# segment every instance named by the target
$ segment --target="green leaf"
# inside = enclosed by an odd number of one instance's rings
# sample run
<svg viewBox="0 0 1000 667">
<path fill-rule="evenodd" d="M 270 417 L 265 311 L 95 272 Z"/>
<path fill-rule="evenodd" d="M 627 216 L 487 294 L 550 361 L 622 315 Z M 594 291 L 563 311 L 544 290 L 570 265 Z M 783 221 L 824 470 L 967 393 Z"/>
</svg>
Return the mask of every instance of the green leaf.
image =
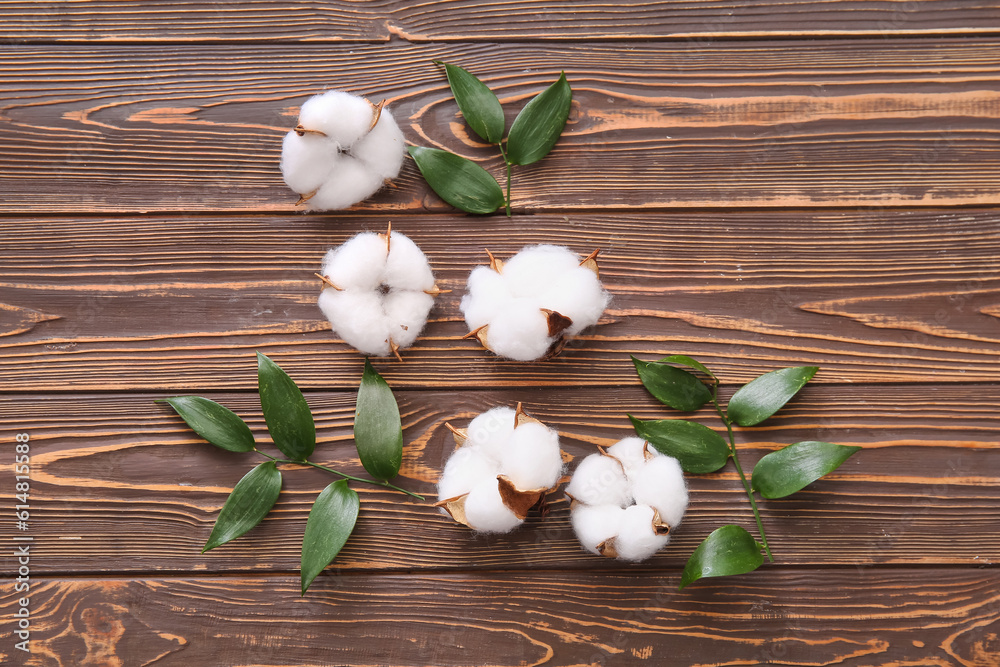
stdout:
<svg viewBox="0 0 1000 667">
<path fill-rule="evenodd" d="M 164 399 L 184 420 L 197 434 L 212 444 L 222 449 L 234 452 L 249 452 L 255 449 L 254 437 L 248 425 L 232 411 L 218 403 L 199 396 L 181 396 Z"/>
<path fill-rule="evenodd" d="M 664 363 L 642 361 L 632 355 L 632 359 L 639 377 L 646 389 L 660 402 L 673 408 L 684 411 L 695 411 L 713 398 L 708 387 L 694 375 L 686 371 Z"/>
<path fill-rule="evenodd" d="M 383 378 L 377 373 L 366 357 L 365 367 L 358 393 L 354 426 L 354 437 L 359 457 L 365 469 L 378 480 L 389 480 L 398 473 L 402 460 L 403 440 L 400 415 L 397 403 L 390 388 Z"/>
<path fill-rule="evenodd" d="M 572 91 L 563 72 L 559 79 L 547 89 L 528 102 L 512 123 L 507 142 L 507 158 L 510 163 L 518 165 L 527 165 L 538 161 L 547 155 L 560 137 L 569 115 L 572 96 Z"/>
<path fill-rule="evenodd" d="M 640 420 L 628 415 L 638 436 L 647 441 L 661 453 L 677 458 L 685 472 L 702 473 L 714 472 L 725 465 L 730 454 L 730 450 L 726 441 L 712 429 L 698 423 L 681 420 Z"/>
<path fill-rule="evenodd" d="M 301 589 L 304 596 L 314 578 L 332 562 L 346 542 L 353 530 L 358 516 L 360 504 L 358 493 L 348 487 L 347 479 L 331 483 L 321 492 L 314 503 L 308 517 L 304 535 L 301 556 Z"/>
<path fill-rule="evenodd" d="M 803 441 L 788 446 L 780 450 L 768 454 L 759 460 L 752 473 L 752 488 L 766 498 L 783 498 L 798 491 L 836 469 L 853 454 L 862 448 L 855 446 L 845 446 L 819 441 Z"/>
<path fill-rule="evenodd" d="M 264 355 L 257 352 L 259 392 L 262 409 L 268 430 L 275 445 L 289 459 L 300 461 L 307 459 L 315 449 L 315 426 L 311 412 L 305 399 L 298 387 L 280 367 Z"/>
<path fill-rule="evenodd" d="M 476 163 L 444 150 L 416 146 L 412 146 L 407 148 L 430 187 L 446 202 L 465 212 L 476 214 L 488 214 L 494 212 L 505 203 L 503 191 L 494 177 Z"/>
<path fill-rule="evenodd" d="M 817 367 L 808 366 L 779 369 L 760 376 L 740 388 L 730 399 L 727 409 L 727 415 L 735 423 L 742 426 L 750 426 L 758 424 L 771 416 L 787 403 L 818 371 Z"/>
<path fill-rule="evenodd" d="M 702 578 L 743 574 L 757 569 L 763 562 L 762 548 L 744 528 L 734 525 L 726 525 L 715 530 L 694 550 L 684 569 L 679 587 L 681 589 Z"/>
<path fill-rule="evenodd" d="M 660 363 L 675 363 L 687 366 L 695 369 L 709 376 L 714 380 L 717 380 L 716 376 L 704 365 L 691 357 L 683 355 L 671 355 L 660 360 Z"/>
<path fill-rule="evenodd" d="M 259 465 L 251 470 L 237 483 L 220 512 L 208 541 L 203 549 L 202 553 L 219 546 L 242 535 L 257 525 L 268 513 L 274 505 L 280 492 L 282 481 L 280 472 L 272 460 Z"/>
<path fill-rule="evenodd" d="M 468 125 L 484 140 L 492 144 L 500 144 L 505 128 L 505 121 L 503 109 L 495 94 L 478 78 L 463 68 L 439 61 L 434 61 L 444 65 L 447 77 L 456 101 Z"/>
</svg>

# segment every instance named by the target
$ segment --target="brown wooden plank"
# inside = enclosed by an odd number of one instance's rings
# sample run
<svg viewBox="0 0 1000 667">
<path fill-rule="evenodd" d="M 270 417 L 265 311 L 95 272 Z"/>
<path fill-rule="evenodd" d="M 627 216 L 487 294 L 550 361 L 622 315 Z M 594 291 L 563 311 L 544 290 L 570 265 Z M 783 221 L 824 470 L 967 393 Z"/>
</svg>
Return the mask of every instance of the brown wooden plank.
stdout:
<svg viewBox="0 0 1000 667">
<path fill-rule="evenodd" d="M 0 39 L 37 42 L 132 42 L 307 41 L 311 42 L 386 41 L 394 37 L 414 42 L 450 40 L 573 39 L 628 40 L 678 38 L 705 40 L 732 37 L 846 35 L 887 37 L 903 35 L 980 34 L 1000 31 L 1000 5 L 994 2 L 957 3 L 940 0 L 913 0 L 903 3 L 880 0 L 832 3 L 807 0 L 668 2 L 623 1 L 611 5 L 585 0 L 565 0 L 555 3 L 520 0 L 497 3 L 468 0 L 444 3 L 326 0 L 306 4 L 265 1 L 227 3 L 222 7 L 208 3 L 143 2 L 141 6 L 127 0 L 45 1 L 4 0 L 0 7 L 4 19 Z"/>
<path fill-rule="evenodd" d="M 676 572 L 622 574 L 496 573 L 487 575 L 387 576 L 321 576 L 305 598 L 300 598 L 296 578 L 73 579 L 37 581 L 32 596 L 32 655 L 18 655 L 10 621 L 0 628 L 0 650 L 6 664 L 36 666 L 121 665 L 393 665 L 397 666 L 534 665 L 684 665 L 694 667 L 749 665 L 841 665 L 845 667 L 988 667 L 1000 661 L 1000 603 L 997 570 L 900 569 L 859 572 L 852 570 L 763 571 L 733 579 L 701 582 L 678 593 Z M 6 620 L 18 610 L 16 596 L 5 596 L 0 606 Z"/>
<path fill-rule="evenodd" d="M 994 205 L 1000 202 L 1000 138 L 995 131 L 1000 114 L 1000 42 L 996 39 L 937 40 L 931 49 L 923 40 L 698 43 L 574 44 L 507 43 L 286 46 L 120 46 L 10 47 L 0 57 L 1 212 L 291 211 L 296 197 L 283 185 L 277 168 L 282 134 L 293 125 L 298 106 L 310 95 L 330 86 L 389 100 L 410 142 L 443 146 L 479 160 L 499 175 L 502 165 L 495 152 L 471 140 L 434 59 L 453 61 L 470 68 L 497 90 L 511 118 L 521 105 L 565 70 L 575 90 L 574 109 L 564 137 L 545 161 L 516 171 L 513 200 L 517 209 L 577 210 L 752 206 L 757 207 Z M 392 213 L 442 208 L 409 160 L 396 184 L 360 208 Z"/>
<path fill-rule="evenodd" d="M 200 553 L 222 504 L 235 483 L 262 457 L 227 453 L 202 442 L 167 406 L 153 403 L 154 395 L 65 395 L 0 398 L 0 442 L 13 442 L 15 432 L 27 432 L 31 439 L 31 521 L 28 531 L 16 531 L 13 520 L 0 523 L 0 541 L 9 542 L 13 535 L 32 535 L 37 573 L 94 572 L 297 571 L 304 521 L 315 497 L 334 477 L 322 471 L 285 466 L 284 491 L 272 515 L 249 535 L 205 554 Z M 789 499 L 761 502 L 765 526 L 778 563 L 834 565 L 919 564 L 991 565 L 1000 549 L 1000 417 L 995 410 L 1000 394 L 997 385 L 923 387 L 808 386 L 784 411 L 759 427 L 738 430 L 738 443 L 747 473 L 761 455 L 792 442 L 815 439 L 865 447 L 838 471 Z M 507 390 L 486 392 L 396 392 L 403 416 L 406 451 L 398 484 L 428 497 L 423 501 L 357 483 L 363 509 L 357 530 L 337 559 L 343 570 L 411 570 L 546 567 L 620 570 L 622 565 L 585 553 L 570 531 L 567 500 L 559 493 L 552 496 L 547 517 L 533 516 L 524 528 L 505 536 L 476 536 L 433 509 L 436 481 L 455 444 L 444 422 L 461 427 L 486 408 L 523 402 L 528 412 L 560 431 L 562 448 L 575 461 L 632 433 L 626 413 L 645 419 L 684 416 L 656 404 L 640 386 L 610 392 L 600 389 Z M 704 536 L 721 525 L 736 522 L 753 529 L 753 519 L 737 475 L 731 467 L 712 475 L 689 476 L 691 506 L 670 547 L 651 561 L 653 566 L 680 567 Z M 317 422 L 320 443 L 315 460 L 350 474 L 362 474 L 352 440 L 354 392 L 307 394 Z M 271 451 L 255 394 L 207 394 L 247 418 L 266 451 Z M 691 418 L 719 430 L 719 420 L 706 408 Z M 14 560 L 4 560 L 1 567 L 13 573 Z"/>
<path fill-rule="evenodd" d="M 580 215 L 474 219 L 463 216 L 397 216 L 395 229 L 412 237 L 427 253 L 442 286 L 455 291 L 440 297 L 422 339 L 405 353 L 405 362 L 382 361 L 383 371 L 394 387 L 599 386 L 636 385 L 629 354 L 652 358 L 675 353 L 691 354 L 711 365 L 730 384 L 781 366 L 813 364 L 823 367 L 816 382 L 993 382 L 1000 372 L 1000 221 L 993 210 L 719 213 L 628 216 Z M 364 358 L 334 337 L 314 302 L 320 285 L 314 276 L 324 252 L 362 229 L 384 229 L 386 217 L 303 217 L 197 217 L 0 219 L 0 237 L 5 238 L 0 298 L 0 388 L 7 391 L 168 389 L 173 391 L 255 389 L 254 349 L 268 352 L 306 388 L 354 388 Z M 558 358 L 542 363 L 502 362 L 461 336 L 468 332 L 458 308 L 468 272 L 485 258 L 484 247 L 506 258 L 524 245 L 543 242 L 566 244 L 582 254 L 600 247 L 604 281 L 614 296 L 603 322 L 572 343 Z"/>
</svg>

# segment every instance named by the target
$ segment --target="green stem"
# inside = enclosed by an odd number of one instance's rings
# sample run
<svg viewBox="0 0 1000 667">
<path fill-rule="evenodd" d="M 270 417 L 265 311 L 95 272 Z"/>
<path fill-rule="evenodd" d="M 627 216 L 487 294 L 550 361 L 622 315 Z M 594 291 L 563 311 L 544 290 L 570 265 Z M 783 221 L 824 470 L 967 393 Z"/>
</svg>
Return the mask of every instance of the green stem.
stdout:
<svg viewBox="0 0 1000 667">
<path fill-rule="evenodd" d="M 508 159 L 507 155 L 501 142 L 498 146 L 505 162 L 506 166 L 506 213 L 508 217 L 512 217 L 511 202 L 511 190 L 512 168 L 512 164 Z"/>
<path fill-rule="evenodd" d="M 337 470 L 307 460 L 299 461 L 275 458 L 259 450 L 255 449 L 257 453 L 277 463 L 290 464 L 306 465 L 326 471 L 340 476 L 343 478 L 354 481 L 383 487 L 395 490 L 420 500 L 424 500 L 424 497 L 420 495 L 401 488 L 386 481 L 367 479 L 362 478 L 343 473 Z"/>
<path fill-rule="evenodd" d="M 774 558 L 768 544 L 759 511 L 750 486 L 739 461 L 731 422 L 719 405 L 717 393 L 719 384 L 717 380 L 713 389 L 712 403 L 727 429 L 731 455 L 750 503 L 761 539 L 761 543 L 770 562 L 774 562 Z"/>
</svg>

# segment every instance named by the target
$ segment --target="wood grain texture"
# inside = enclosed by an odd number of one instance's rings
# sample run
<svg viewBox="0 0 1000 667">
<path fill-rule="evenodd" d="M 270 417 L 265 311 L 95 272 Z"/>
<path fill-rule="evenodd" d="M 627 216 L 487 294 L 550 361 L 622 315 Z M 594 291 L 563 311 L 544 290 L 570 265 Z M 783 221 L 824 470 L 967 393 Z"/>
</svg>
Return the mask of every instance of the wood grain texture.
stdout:
<svg viewBox="0 0 1000 667">
<path fill-rule="evenodd" d="M 773 207 L 985 205 L 1000 204 L 1000 39 L 937 40 L 931 49 L 921 40 L 780 42 L 591 44 L 422 44 L 285 46 L 19 46 L 0 55 L 0 153 L 10 156 L 0 176 L 1 212 L 293 211 L 296 198 L 283 184 L 277 167 L 282 135 L 294 124 L 298 106 L 310 95 L 332 86 L 388 101 L 409 143 L 447 148 L 478 160 L 499 175 L 502 164 L 496 152 L 471 139 L 434 59 L 452 61 L 471 69 L 498 92 L 511 120 L 518 109 L 565 70 L 574 89 L 574 105 L 565 134 L 546 160 L 515 172 L 513 199 L 517 210 L 649 210 L 684 207 Z M 358 208 L 386 213 L 444 210 L 408 159 L 395 185 Z"/>
<path fill-rule="evenodd" d="M 162 667 L 200 665 L 333 665 L 456 666 L 505 665 L 590 666 L 683 665 L 693 667 L 752 665 L 836 665 L 846 667 L 989 667 L 1000 661 L 1000 602 L 997 570 L 910 569 L 857 571 L 852 570 L 766 571 L 725 581 L 704 581 L 678 593 L 676 572 L 646 575 L 537 573 L 367 576 L 320 575 L 308 596 L 301 599 L 293 577 L 40 580 L 34 589 L 33 652 L 28 667 L 154 664 Z M 13 643 L 8 625 L 0 629 L 0 650 L 9 661 Z M 0 601 L 0 613 L 13 614 L 12 599 Z"/>
<path fill-rule="evenodd" d="M 403 363 L 385 360 L 379 365 L 392 387 L 616 386 L 637 384 L 629 353 L 653 360 L 667 354 L 688 353 L 709 364 L 730 384 L 781 366 L 817 364 L 823 368 L 815 382 L 994 382 L 1000 369 L 1000 218 L 993 210 L 690 214 L 627 216 L 589 215 L 500 217 L 481 220 L 451 216 L 395 217 L 395 229 L 412 237 L 427 253 L 441 286 L 455 291 L 439 297 L 428 326 Z M 384 230 L 385 217 L 245 217 L 236 224 L 227 217 L 67 218 L 0 218 L 0 235 L 6 240 L 0 299 L 0 388 L 5 391 L 166 389 L 181 391 L 256 388 L 253 350 L 267 352 L 306 388 L 351 389 L 360 377 L 364 357 L 335 338 L 315 304 L 320 282 L 313 277 L 325 252 L 363 229 Z M 459 305 L 468 271 L 490 250 L 507 258 L 525 245 L 545 242 L 566 244 L 582 255 L 601 247 L 602 278 L 614 298 L 601 323 L 577 339 L 556 359 L 542 363 L 500 361 L 469 340 Z"/>
<path fill-rule="evenodd" d="M 333 478 L 325 472 L 286 465 L 283 492 L 270 517 L 250 534 L 204 555 L 200 551 L 231 488 L 261 457 L 223 452 L 202 441 L 165 405 L 153 403 L 154 395 L 74 395 L 0 398 L 0 442 L 13 442 L 13 433 L 26 429 L 31 436 L 33 568 L 35 573 L 297 571 L 304 523 L 314 498 Z M 867 567 L 880 564 L 993 565 L 1000 547 L 996 518 L 1000 505 L 1000 386 L 947 385 L 922 387 L 809 386 L 780 414 L 758 427 L 738 430 L 741 459 L 748 474 L 759 457 L 793 441 L 822 440 L 865 448 L 834 473 L 791 498 L 761 502 L 766 531 L 779 564 Z M 567 502 L 560 492 L 550 497 L 547 516 L 533 515 L 525 527 L 507 536 L 476 536 L 434 509 L 435 484 L 455 444 L 445 422 L 461 428 L 484 410 L 521 401 L 530 414 L 560 431 L 562 450 L 575 461 L 632 433 L 626 413 L 645 419 L 686 417 L 659 405 L 640 386 L 614 390 L 563 389 L 460 392 L 398 391 L 406 444 L 399 485 L 427 496 L 426 502 L 356 483 L 363 504 L 358 527 L 336 562 L 344 571 L 541 568 L 622 570 L 621 564 L 583 552 L 571 531 Z M 717 474 L 689 476 L 691 505 L 669 548 L 648 563 L 651 568 L 679 568 L 705 535 L 725 523 L 754 524 L 735 469 L 728 467 Z M 362 474 L 352 439 L 355 392 L 308 393 L 320 442 L 315 460 L 350 474 Z M 206 394 L 244 416 L 263 445 L 269 442 L 255 394 Z M 718 431 L 722 425 L 707 408 L 690 417 Z M 14 530 L 13 522 L 0 523 L 0 540 L 8 541 Z M 5 573 L 17 570 L 13 558 L 1 562 Z"/>
<path fill-rule="evenodd" d="M 330 0 L 293 4 L 271 1 L 177 4 L 162 2 L 133 3 L 126 0 L 43 1 L 5 0 L 0 6 L 4 19 L 0 39 L 28 42 L 134 42 L 319 41 L 326 42 L 381 41 L 399 38 L 414 42 L 460 40 L 633 40 L 675 38 L 706 40 L 714 38 L 833 35 L 878 36 L 1000 33 L 1000 6 L 995 2 L 958 3 L 939 0 L 825 2 L 806 0 L 667 2 L 622 1 L 610 6 L 588 0 L 564 0 L 555 4 L 528 0 L 511 0 L 501 3 L 465 0 L 443 3 L 414 3 L 366 0 L 353 2 Z"/>
<path fill-rule="evenodd" d="M 11 450 L 17 433 L 31 434 L 29 531 L 0 519 L 0 663 L 15 667 L 456 666 L 693 666 L 996 667 L 1000 664 L 1000 165 L 1000 4 L 995 0 L 690 0 L 595 2 L 333 0 L 178 3 L 115 0 L 0 0 L 0 366 L 0 490 L 13 509 Z M 658 405 L 639 384 L 628 356 L 654 359 L 679 352 L 697 357 L 720 375 L 727 399 L 741 382 L 779 366 L 819 365 L 819 375 L 776 418 L 736 433 L 744 469 L 788 442 L 816 439 L 863 447 L 837 471 L 787 499 L 760 502 L 775 562 L 747 576 L 700 582 L 676 591 L 685 559 L 712 529 L 754 522 L 735 470 L 688 477 L 691 505 L 668 548 L 644 564 L 626 565 L 583 552 L 570 528 L 568 502 L 559 492 L 512 535 L 477 536 L 434 509 L 435 484 L 453 445 L 446 423 L 462 426 L 482 410 L 521 401 L 532 415 L 559 429 L 568 464 L 631 433 L 626 413 L 645 419 L 686 416 Z M 335 337 L 315 306 L 323 252 L 362 230 L 382 231 L 390 221 L 424 248 L 443 288 L 424 334 L 403 360 L 374 359 L 400 401 L 406 445 L 399 485 L 428 497 L 426 501 L 354 482 L 363 503 L 358 526 L 333 566 L 300 598 L 298 576 L 302 532 L 311 503 L 333 477 L 316 469 L 283 464 L 284 488 L 272 515 L 248 534 L 204 555 L 201 550 L 229 490 L 259 458 L 220 451 L 199 440 L 158 397 L 205 394 L 243 414 L 269 452 L 257 395 L 254 350 L 270 354 L 304 387 L 319 428 L 318 461 L 363 476 L 352 440 L 354 400 L 364 358 Z M 278 171 L 279 145 L 307 96 L 332 87 L 388 101 L 409 143 L 451 149 L 501 174 L 497 152 L 470 137 L 435 59 L 463 65 L 498 91 L 510 123 L 523 104 L 565 70 L 575 95 L 567 131 L 545 161 L 514 171 L 514 219 L 457 215 L 430 191 L 409 159 L 393 185 L 349 212 L 299 216 Z M 535 242 L 563 244 L 584 255 L 599 246 L 602 277 L 614 297 L 603 319 L 552 361 L 530 364 L 500 361 L 469 342 L 459 305 L 468 272 L 491 250 L 502 259 Z M 32 654 L 16 650 L 19 597 L 30 596 Z M 15 591 L 19 545 L 30 544 L 31 589 Z M 703 409 L 686 417 L 721 430 L 717 417 Z"/>
</svg>

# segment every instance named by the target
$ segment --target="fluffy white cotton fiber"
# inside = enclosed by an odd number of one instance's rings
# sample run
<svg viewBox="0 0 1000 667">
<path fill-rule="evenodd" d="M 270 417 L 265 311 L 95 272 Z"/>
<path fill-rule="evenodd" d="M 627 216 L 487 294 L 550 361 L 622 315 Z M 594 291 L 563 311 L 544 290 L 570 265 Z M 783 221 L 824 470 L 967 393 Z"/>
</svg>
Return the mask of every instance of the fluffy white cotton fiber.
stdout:
<svg viewBox="0 0 1000 667">
<path fill-rule="evenodd" d="M 578 502 L 593 506 L 610 505 L 623 508 L 632 503 L 632 494 L 630 486 L 619 461 L 613 457 L 600 454 L 592 454 L 583 459 L 578 465 L 565 492 Z"/>
<path fill-rule="evenodd" d="M 388 180 L 397 177 L 405 156 L 405 139 L 387 108 L 373 105 L 365 99 L 340 91 L 330 91 L 310 98 L 301 107 L 298 126 L 287 134 L 283 142 L 280 167 L 286 184 L 301 196 L 301 200 L 312 211 L 334 210 L 346 208 L 373 195 Z"/>
<path fill-rule="evenodd" d="M 477 416 L 464 431 L 455 431 L 460 445 L 446 463 L 438 484 L 439 505 L 457 520 L 480 532 L 491 533 L 508 532 L 523 522 L 527 509 L 558 483 L 563 471 L 563 464 L 557 432 L 516 410 L 505 407 L 498 407 Z"/>
<path fill-rule="evenodd" d="M 469 328 L 485 346 L 499 356 L 521 361 L 540 359 L 552 353 L 565 337 L 577 335 L 582 330 L 597 323 L 610 298 L 590 264 L 581 264 L 581 258 L 564 246 L 540 245 L 525 248 L 505 263 L 493 262 L 490 267 L 478 267 L 470 274 L 461 307 Z"/>
<path fill-rule="evenodd" d="M 617 557 L 627 561 L 641 561 L 650 557 L 669 542 L 669 535 L 657 533 L 654 527 L 654 510 L 649 506 L 636 504 L 625 509 L 614 544 Z"/>
<path fill-rule="evenodd" d="M 489 532 L 504 533 L 512 530 L 523 522 L 512 510 L 505 505 L 499 491 L 498 478 L 492 478 L 479 483 L 466 495 L 465 508 L 465 515 L 469 526 L 475 530 L 482 532 Z"/>
<path fill-rule="evenodd" d="M 558 432 L 537 422 L 526 422 L 514 429 L 509 438 L 504 451 L 499 472 L 508 477 L 518 489 L 547 489 L 558 481 L 563 465 L 559 444 Z"/>
<path fill-rule="evenodd" d="M 632 484 L 635 502 L 649 506 L 657 510 L 661 519 L 670 526 L 675 526 L 680 524 L 688 503 L 688 496 L 681 466 L 675 458 L 666 456 L 657 456 L 650 460 L 638 471 Z"/>
<path fill-rule="evenodd" d="M 601 554 L 601 546 L 617 536 L 626 510 L 612 505 L 600 505 L 596 506 L 580 505 L 571 513 L 571 523 L 580 542 L 586 549 L 596 554 Z"/>
<path fill-rule="evenodd" d="M 424 327 L 436 293 L 433 275 L 426 258 L 412 240 L 400 233 L 391 231 L 387 234 L 363 233 L 351 238 L 341 246 L 329 251 L 323 260 L 322 275 L 328 281 L 317 303 L 339 337 L 363 353 L 383 356 L 409 346 L 414 342 Z"/>
<path fill-rule="evenodd" d="M 565 492 L 572 498 L 571 510 L 572 524 L 582 546 L 592 552 L 629 561 L 640 561 L 650 557 L 669 542 L 669 531 L 680 524 L 688 502 L 686 484 L 679 462 L 674 458 L 662 455 L 639 438 L 622 439 L 605 452 L 592 454 L 583 459 L 574 472 Z"/>
</svg>

